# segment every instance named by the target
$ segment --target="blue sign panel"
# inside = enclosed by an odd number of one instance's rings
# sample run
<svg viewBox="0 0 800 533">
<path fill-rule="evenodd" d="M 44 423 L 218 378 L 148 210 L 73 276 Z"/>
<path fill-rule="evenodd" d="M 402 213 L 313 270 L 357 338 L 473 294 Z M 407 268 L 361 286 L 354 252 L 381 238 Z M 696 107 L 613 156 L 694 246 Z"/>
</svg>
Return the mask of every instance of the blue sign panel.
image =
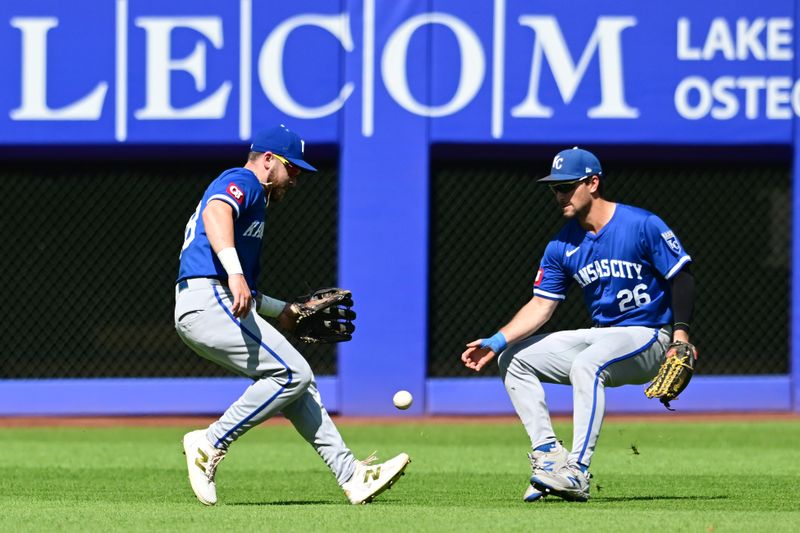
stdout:
<svg viewBox="0 0 800 533">
<path fill-rule="evenodd" d="M 638 2 L 634 0 L 607 2 L 498 2 L 479 6 L 448 0 L 438 0 L 436 8 L 449 15 L 432 23 L 434 35 L 433 101 L 429 112 L 440 117 L 432 122 L 432 135 L 436 141 L 481 141 L 489 138 L 514 142 L 644 142 L 649 143 L 790 142 L 792 117 L 800 111 L 800 93 L 793 77 L 794 33 L 791 2 Z M 445 102 L 452 105 L 444 117 Z M 442 67 L 455 65 L 456 72 Z M 469 96 L 457 102 L 459 94 Z"/>
<path fill-rule="evenodd" d="M 381 128 L 391 129 L 392 108 L 429 120 L 431 141 L 464 142 L 789 143 L 793 118 L 800 113 L 800 92 L 793 71 L 795 49 L 794 4 L 791 0 L 764 2 L 699 1 L 641 2 L 634 0 L 561 2 L 431 0 L 421 12 L 412 3 L 383 0 L 304 0 L 290 3 L 208 0 L 119 0 L 115 2 L 94 0 L 34 0 L 0 3 L 0 62 L 5 82 L 0 90 L 0 144 L 101 143 L 238 143 L 263 124 L 287 121 L 313 142 L 339 142 L 345 107 L 360 110 L 360 133 L 368 138 Z"/>
</svg>

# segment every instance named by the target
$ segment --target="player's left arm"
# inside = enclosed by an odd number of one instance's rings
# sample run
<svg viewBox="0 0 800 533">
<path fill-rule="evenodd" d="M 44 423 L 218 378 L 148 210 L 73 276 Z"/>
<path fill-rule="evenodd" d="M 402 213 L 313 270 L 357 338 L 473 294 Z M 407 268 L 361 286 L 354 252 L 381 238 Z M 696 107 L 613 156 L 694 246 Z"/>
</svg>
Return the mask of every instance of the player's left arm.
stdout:
<svg viewBox="0 0 800 533">
<path fill-rule="evenodd" d="M 693 313 L 695 294 L 695 282 L 690 267 L 692 260 L 672 230 L 657 216 L 651 214 L 646 220 L 642 227 L 643 245 L 656 271 L 670 283 L 671 289 L 671 306 L 673 317 L 673 341 L 689 342 L 689 336 Z"/>
<path fill-rule="evenodd" d="M 291 332 L 293 330 L 297 320 L 297 314 L 292 308 L 291 303 L 280 300 L 267 295 L 259 291 L 254 290 L 252 293 L 256 306 L 256 310 L 260 315 L 271 318 L 275 318 L 282 330 Z"/>
<path fill-rule="evenodd" d="M 647 398 L 658 398 L 668 410 L 673 410 L 670 406 L 670 402 L 676 399 L 689 383 L 695 370 L 695 361 L 697 357 L 697 350 L 689 341 L 690 327 L 694 303 L 695 284 L 693 275 L 688 265 L 684 265 L 669 280 L 671 284 L 671 301 L 673 316 L 673 337 L 665 355 L 665 359 L 651 383 L 644 391 Z"/>
<path fill-rule="evenodd" d="M 676 273 L 671 279 L 671 291 L 672 299 L 671 303 L 673 315 L 673 342 L 679 341 L 689 343 L 690 331 L 693 315 L 695 295 L 695 280 L 688 263 Z M 673 355 L 668 353 L 668 356 Z"/>
</svg>

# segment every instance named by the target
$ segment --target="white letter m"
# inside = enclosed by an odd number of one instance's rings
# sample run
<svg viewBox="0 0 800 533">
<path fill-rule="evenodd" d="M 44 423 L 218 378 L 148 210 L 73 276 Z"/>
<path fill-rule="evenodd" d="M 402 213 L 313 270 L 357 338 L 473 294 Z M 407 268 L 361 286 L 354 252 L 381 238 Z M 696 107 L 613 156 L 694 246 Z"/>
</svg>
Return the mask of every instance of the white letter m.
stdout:
<svg viewBox="0 0 800 533">
<path fill-rule="evenodd" d="M 529 90 L 525 100 L 510 110 L 513 117 L 534 117 L 547 118 L 553 116 L 553 109 L 542 104 L 538 98 L 543 55 L 547 60 L 564 103 L 570 104 L 583 78 L 592 56 L 598 51 L 601 89 L 601 103 L 587 111 L 587 116 L 591 118 L 636 118 L 640 115 L 638 109 L 628 106 L 625 101 L 622 62 L 621 34 L 623 30 L 637 24 L 635 17 L 598 17 L 596 26 L 577 64 L 573 61 L 557 21 L 553 16 L 541 16 L 526 15 L 519 17 L 520 24 L 532 28 L 536 35 L 533 51 Z"/>
</svg>

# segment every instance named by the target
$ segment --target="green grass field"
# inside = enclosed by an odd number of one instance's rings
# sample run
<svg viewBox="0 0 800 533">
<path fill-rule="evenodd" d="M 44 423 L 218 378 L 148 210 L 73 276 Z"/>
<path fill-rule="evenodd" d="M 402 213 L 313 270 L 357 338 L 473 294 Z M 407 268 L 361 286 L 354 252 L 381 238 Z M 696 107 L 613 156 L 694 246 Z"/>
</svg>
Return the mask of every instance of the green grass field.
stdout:
<svg viewBox="0 0 800 533">
<path fill-rule="evenodd" d="M 189 487 L 179 441 L 186 428 L 0 428 L 0 528 L 4 531 L 107 531 L 111 530 L 216 531 L 533 531 L 798 531 L 800 525 L 800 422 L 681 422 L 657 424 L 606 421 L 594 462 L 591 502 L 570 504 L 553 497 L 529 505 L 520 501 L 529 475 L 525 433 L 517 422 L 485 424 L 466 420 L 462 423 L 416 423 L 372 426 L 340 424 L 341 431 L 357 456 L 363 457 L 376 449 L 383 458 L 405 450 L 413 457 L 405 477 L 370 506 L 350 506 L 321 460 L 290 426 L 272 423 L 253 430 L 234 446 L 218 472 L 219 505 L 208 509 L 197 503 Z M 561 424 L 556 429 L 560 436 L 570 437 L 570 426 Z"/>
</svg>

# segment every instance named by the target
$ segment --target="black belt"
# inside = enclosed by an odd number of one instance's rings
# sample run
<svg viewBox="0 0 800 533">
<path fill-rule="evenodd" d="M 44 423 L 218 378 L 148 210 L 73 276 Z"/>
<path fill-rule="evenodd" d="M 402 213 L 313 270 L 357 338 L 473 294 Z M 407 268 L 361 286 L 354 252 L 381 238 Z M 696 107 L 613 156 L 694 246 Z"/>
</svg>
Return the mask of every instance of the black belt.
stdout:
<svg viewBox="0 0 800 533">
<path fill-rule="evenodd" d="M 591 328 L 599 328 L 620 327 L 619 325 L 609 324 L 593 323 Z M 662 325 L 658 326 L 655 326 L 654 329 L 659 329 L 670 328 L 671 330 L 671 326 L 667 325 Z M 653 327 L 651 326 L 644 326 L 647 327 Z"/>
<path fill-rule="evenodd" d="M 196 288 L 200 288 L 214 286 L 227 286 L 227 283 L 215 278 L 189 278 L 179 281 L 176 286 L 178 293 L 190 288 L 190 286 L 194 286 Z"/>
</svg>

